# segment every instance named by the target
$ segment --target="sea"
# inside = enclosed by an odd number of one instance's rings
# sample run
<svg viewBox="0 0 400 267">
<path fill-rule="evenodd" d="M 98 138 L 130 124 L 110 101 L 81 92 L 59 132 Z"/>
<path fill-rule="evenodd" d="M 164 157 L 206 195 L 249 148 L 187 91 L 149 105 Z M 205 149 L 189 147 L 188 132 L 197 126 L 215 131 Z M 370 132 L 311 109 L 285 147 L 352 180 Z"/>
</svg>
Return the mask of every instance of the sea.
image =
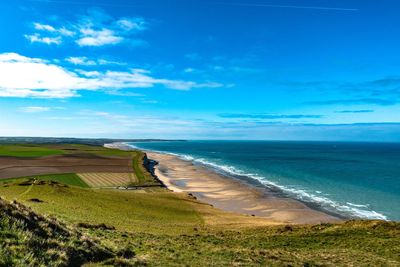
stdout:
<svg viewBox="0 0 400 267">
<path fill-rule="evenodd" d="M 242 179 L 246 182 L 260 185 L 273 190 L 278 190 L 282 195 L 297 199 L 311 206 L 348 218 L 376 219 L 400 221 L 400 143 L 369 143 L 347 142 L 309 142 L 287 141 L 161 141 L 159 142 L 137 142 L 128 144 L 136 148 L 172 154 L 189 161 L 209 168 L 236 179 Z"/>
</svg>

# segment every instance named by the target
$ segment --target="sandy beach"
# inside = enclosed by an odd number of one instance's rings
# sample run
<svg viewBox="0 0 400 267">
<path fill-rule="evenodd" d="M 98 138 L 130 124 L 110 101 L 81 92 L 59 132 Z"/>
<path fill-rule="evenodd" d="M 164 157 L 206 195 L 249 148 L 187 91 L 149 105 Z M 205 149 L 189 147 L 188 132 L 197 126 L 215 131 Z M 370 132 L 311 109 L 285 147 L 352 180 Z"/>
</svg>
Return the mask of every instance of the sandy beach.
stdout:
<svg viewBox="0 0 400 267">
<path fill-rule="evenodd" d="M 261 217 L 279 223 L 308 224 L 339 221 L 339 219 L 330 215 L 314 209 L 312 209 L 301 202 L 296 200 L 279 196 L 274 192 L 255 187 L 238 180 L 224 176 L 206 168 L 181 159 L 172 155 L 145 151 L 149 158 L 158 162 L 155 168 L 155 173 L 158 177 L 169 189 L 175 192 L 186 192 L 192 194 L 202 201 L 222 210 Z"/>
</svg>

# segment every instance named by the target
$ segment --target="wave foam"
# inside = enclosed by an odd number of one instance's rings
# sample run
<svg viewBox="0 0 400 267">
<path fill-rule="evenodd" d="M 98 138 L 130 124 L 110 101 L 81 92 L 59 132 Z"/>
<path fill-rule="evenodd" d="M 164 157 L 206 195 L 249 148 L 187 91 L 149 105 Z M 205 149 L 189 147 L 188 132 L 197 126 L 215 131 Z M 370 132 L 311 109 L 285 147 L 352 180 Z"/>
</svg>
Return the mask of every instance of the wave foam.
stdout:
<svg viewBox="0 0 400 267">
<path fill-rule="evenodd" d="M 287 195 L 301 201 L 317 204 L 322 208 L 332 212 L 338 212 L 339 214 L 343 214 L 347 216 L 359 218 L 387 220 L 387 216 L 372 210 L 368 210 L 369 205 L 356 204 L 349 202 L 342 204 L 327 197 L 323 196 L 323 192 L 319 191 L 315 191 L 318 195 L 314 194 L 302 189 L 288 187 L 269 181 L 266 177 L 251 173 L 246 172 L 233 166 L 221 164 L 207 160 L 203 158 L 196 158 L 191 155 L 174 153 L 170 152 L 152 150 L 152 151 L 176 156 L 182 160 L 194 162 L 217 171 L 236 177 L 241 176 L 250 178 L 258 181 L 267 187 L 278 189 Z"/>
</svg>

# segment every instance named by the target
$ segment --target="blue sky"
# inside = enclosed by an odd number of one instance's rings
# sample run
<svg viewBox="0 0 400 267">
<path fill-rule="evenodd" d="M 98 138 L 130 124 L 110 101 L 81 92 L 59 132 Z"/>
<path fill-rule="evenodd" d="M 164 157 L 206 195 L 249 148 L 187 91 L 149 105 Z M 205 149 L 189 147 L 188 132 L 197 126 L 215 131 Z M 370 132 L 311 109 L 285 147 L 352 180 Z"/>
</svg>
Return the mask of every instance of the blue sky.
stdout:
<svg viewBox="0 0 400 267">
<path fill-rule="evenodd" d="M 319 140 L 400 141 L 400 41 L 398 13 L 400 1 L 348 0 L 344 1 L 312 0 L 224 0 L 220 1 L 180 0 L 112 0 L 3 0 L 0 4 L 0 136 L 65 136 L 88 137 L 144 138 Z"/>
</svg>

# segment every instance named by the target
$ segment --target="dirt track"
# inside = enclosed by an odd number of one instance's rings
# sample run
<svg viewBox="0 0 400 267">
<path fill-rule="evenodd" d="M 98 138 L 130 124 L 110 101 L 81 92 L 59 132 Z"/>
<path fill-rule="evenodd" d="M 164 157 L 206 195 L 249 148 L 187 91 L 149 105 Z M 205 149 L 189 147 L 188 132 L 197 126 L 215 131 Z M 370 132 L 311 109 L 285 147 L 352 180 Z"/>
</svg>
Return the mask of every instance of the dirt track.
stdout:
<svg viewBox="0 0 400 267">
<path fill-rule="evenodd" d="M 46 174 L 68 173 L 91 172 L 111 172 L 120 173 L 133 172 L 132 168 L 131 159 L 126 158 L 106 157 L 102 157 L 90 154 L 74 154 L 72 155 L 60 155 L 40 158 L 32 159 L 8 157 L 0 157 L 0 179 L 19 177 L 26 176 Z"/>
</svg>

